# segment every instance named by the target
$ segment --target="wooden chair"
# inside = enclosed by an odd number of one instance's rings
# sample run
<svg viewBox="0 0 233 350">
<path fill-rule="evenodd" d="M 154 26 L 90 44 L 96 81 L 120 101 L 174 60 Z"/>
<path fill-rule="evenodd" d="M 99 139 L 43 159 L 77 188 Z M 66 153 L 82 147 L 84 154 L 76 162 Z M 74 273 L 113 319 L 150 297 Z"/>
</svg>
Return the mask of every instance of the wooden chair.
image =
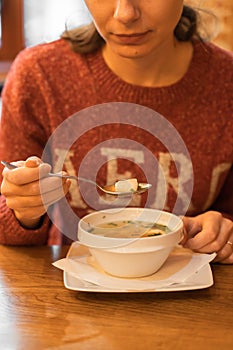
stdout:
<svg viewBox="0 0 233 350">
<path fill-rule="evenodd" d="M 24 32 L 24 15 L 23 17 L 24 10 L 23 5 L 23 0 L 1 0 L 1 26 L 2 30 L 0 52 L 0 87 L 3 85 L 6 75 L 10 67 L 11 63 L 19 52 L 25 47 Z"/>
</svg>

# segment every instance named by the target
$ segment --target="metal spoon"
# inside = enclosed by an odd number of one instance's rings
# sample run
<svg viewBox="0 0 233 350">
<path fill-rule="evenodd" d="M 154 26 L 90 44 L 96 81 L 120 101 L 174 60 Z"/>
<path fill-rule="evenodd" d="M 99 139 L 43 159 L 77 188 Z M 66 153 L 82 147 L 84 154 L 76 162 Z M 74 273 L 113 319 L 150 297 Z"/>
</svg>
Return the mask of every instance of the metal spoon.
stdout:
<svg viewBox="0 0 233 350">
<path fill-rule="evenodd" d="M 138 187 L 136 191 L 124 192 L 115 191 L 115 185 L 108 185 L 103 187 L 98 184 L 92 180 L 81 177 L 70 175 L 65 175 L 57 173 L 48 173 L 49 178 L 50 177 L 54 177 L 72 179 L 76 179 L 74 180 L 86 182 L 96 186 L 98 188 L 105 193 L 110 195 L 119 196 L 130 196 L 133 194 L 140 194 L 146 191 L 152 187 L 152 185 L 148 183 L 138 183 Z M 1 161 L 2 164 L 9 169 L 14 169 L 18 168 L 18 167 L 11 163 L 5 161 Z"/>
</svg>

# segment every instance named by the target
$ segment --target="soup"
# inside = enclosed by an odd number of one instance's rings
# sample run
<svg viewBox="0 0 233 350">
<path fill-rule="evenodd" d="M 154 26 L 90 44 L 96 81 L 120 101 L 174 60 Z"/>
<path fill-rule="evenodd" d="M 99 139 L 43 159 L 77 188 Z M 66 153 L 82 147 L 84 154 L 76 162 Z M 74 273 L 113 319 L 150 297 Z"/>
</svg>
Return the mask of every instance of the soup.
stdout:
<svg viewBox="0 0 233 350">
<path fill-rule="evenodd" d="M 90 226 L 88 232 L 98 235 L 115 238 L 138 238 L 151 237 L 166 234 L 172 231 L 167 226 L 156 223 L 149 222 L 136 220 L 134 221 L 126 220 L 128 221 L 116 221 L 108 222 L 94 226 Z"/>
</svg>

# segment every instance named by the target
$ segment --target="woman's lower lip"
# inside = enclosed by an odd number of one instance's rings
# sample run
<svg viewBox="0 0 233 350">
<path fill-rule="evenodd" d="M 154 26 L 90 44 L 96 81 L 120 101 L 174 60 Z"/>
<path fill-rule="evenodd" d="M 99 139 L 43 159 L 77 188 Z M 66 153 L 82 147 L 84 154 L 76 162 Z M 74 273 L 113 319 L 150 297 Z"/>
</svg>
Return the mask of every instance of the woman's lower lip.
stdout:
<svg viewBox="0 0 233 350">
<path fill-rule="evenodd" d="M 131 35 L 119 35 L 115 34 L 115 39 L 116 37 L 118 41 L 122 43 L 131 45 L 139 43 L 147 36 L 148 32 L 144 32 L 146 33 Z"/>
</svg>

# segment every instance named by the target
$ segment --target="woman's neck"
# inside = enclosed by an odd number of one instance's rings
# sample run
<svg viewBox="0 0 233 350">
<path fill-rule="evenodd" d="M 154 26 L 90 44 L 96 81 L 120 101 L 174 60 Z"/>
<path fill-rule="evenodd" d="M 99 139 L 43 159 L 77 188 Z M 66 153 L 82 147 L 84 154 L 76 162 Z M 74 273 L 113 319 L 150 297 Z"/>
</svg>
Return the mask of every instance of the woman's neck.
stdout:
<svg viewBox="0 0 233 350">
<path fill-rule="evenodd" d="M 175 41 L 173 46 L 171 46 L 167 49 L 157 51 L 145 57 L 132 58 L 128 58 L 120 56 L 111 50 L 106 44 L 103 49 L 103 58 L 110 69 L 123 80 L 134 85 L 153 87 L 159 87 L 172 85 L 181 79 L 187 71 L 192 58 L 193 50 L 192 44 L 189 42 L 181 42 Z"/>
</svg>

